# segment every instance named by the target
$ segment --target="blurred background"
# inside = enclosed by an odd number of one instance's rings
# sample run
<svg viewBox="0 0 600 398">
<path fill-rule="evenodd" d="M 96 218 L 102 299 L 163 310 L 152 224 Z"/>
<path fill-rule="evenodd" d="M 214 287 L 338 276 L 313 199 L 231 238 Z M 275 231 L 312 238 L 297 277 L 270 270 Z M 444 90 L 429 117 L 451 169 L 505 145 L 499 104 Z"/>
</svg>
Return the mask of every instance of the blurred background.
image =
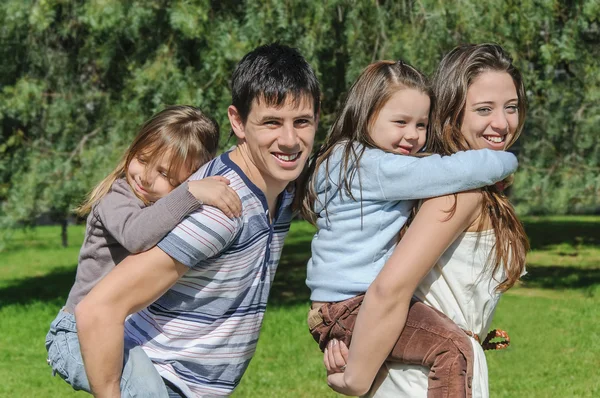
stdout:
<svg viewBox="0 0 600 398">
<path fill-rule="evenodd" d="M 510 196 L 527 228 L 533 248 L 529 258 L 529 274 L 522 285 L 510 291 L 497 313 L 503 327 L 515 330 L 513 348 L 489 358 L 493 396 L 528 397 L 600 396 L 598 323 L 600 302 L 600 138 L 600 3 L 596 0 L 565 1 L 551 0 L 459 0 L 448 2 L 437 0 L 335 0 L 313 1 L 281 0 L 250 1 L 168 0 L 1 0 L 0 5 L 0 340 L 1 396 L 66 396 L 72 393 L 66 384 L 50 376 L 44 360 L 43 336 L 71 286 L 84 227 L 74 224 L 73 209 L 90 189 L 114 167 L 142 121 L 169 104 L 195 104 L 219 120 L 222 130 L 222 149 L 230 146 L 226 113 L 230 100 L 230 77 L 236 62 L 253 47 L 275 41 L 297 47 L 314 67 L 322 85 L 322 114 L 317 141 L 322 140 L 349 85 L 366 65 L 378 59 L 403 59 L 431 75 L 444 53 L 461 43 L 497 42 L 512 54 L 525 79 L 529 108 L 525 129 L 515 149 L 521 162 Z M 333 396 L 326 386 L 318 350 L 303 327 L 308 297 L 303 278 L 313 230 L 302 222 L 295 223 L 281 265 L 257 356 L 236 394 L 240 396 Z"/>
</svg>

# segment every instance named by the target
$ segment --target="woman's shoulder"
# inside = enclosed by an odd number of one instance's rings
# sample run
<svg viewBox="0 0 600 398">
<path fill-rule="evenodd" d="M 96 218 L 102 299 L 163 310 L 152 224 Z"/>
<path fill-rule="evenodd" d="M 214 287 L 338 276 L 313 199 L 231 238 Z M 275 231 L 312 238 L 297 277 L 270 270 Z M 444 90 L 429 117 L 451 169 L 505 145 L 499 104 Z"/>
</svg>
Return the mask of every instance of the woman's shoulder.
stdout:
<svg viewBox="0 0 600 398">
<path fill-rule="evenodd" d="M 479 189 L 473 189 L 471 190 L 444 195 L 424 200 L 425 201 L 437 204 L 441 207 L 447 207 L 446 205 L 456 206 L 457 209 L 471 209 L 475 208 L 483 203 L 483 192 Z"/>
<path fill-rule="evenodd" d="M 471 225 L 480 219 L 483 200 L 483 195 L 480 189 L 475 189 L 467 191 L 430 198 L 422 201 L 421 206 L 425 205 L 431 211 L 437 211 L 441 213 L 447 214 L 447 218 L 456 217 L 463 219 Z"/>
</svg>

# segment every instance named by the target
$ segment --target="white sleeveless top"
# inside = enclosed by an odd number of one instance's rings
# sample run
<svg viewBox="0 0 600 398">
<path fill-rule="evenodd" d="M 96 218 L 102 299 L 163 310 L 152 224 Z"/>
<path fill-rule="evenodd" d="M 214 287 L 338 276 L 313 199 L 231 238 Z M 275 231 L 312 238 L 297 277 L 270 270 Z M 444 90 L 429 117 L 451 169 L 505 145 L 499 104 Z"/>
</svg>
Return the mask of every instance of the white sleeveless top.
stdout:
<svg viewBox="0 0 600 398">
<path fill-rule="evenodd" d="M 484 339 L 488 331 L 501 294 L 494 290 L 503 279 L 504 271 L 500 270 L 493 279 L 491 273 L 491 267 L 485 267 L 493 259 L 492 252 L 495 241 L 495 235 L 493 229 L 481 232 L 466 232 L 460 235 L 441 257 L 438 262 L 417 288 L 415 295 L 432 307 L 441 311 L 455 322 L 460 328 L 474 332 Z M 426 398 L 427 392 L 429 368 L 396 363 L 386 362 L 380 371 L 376 381 L 384 380 L 377 390 L 371 392 L 366 396 L 380 398 L 395 397 Z M 481 346 L 475 339 L 471 338 L 474 354 L 473 398 L 489 398 L 488 375 L 486 359 Z"/>
</svg>

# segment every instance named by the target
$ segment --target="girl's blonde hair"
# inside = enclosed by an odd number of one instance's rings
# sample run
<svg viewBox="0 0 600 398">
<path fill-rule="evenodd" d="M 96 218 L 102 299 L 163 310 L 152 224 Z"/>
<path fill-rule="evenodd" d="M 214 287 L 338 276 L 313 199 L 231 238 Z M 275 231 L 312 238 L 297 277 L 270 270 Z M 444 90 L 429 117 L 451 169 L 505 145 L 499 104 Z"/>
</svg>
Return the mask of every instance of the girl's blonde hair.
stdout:
<svg viewBox="0 0 600 398">
<path fill-rule="evenodd" d="M 447 155 L 470 149 L 461 131 L 465 111 L 468 88 L 478 76 L 487 71 L 504 72 L 510 75 L 516 88 L 518 100 L 518 124 L 514 135 L 507 144 L 507 149 L 515 142 L 522 131 L 526 114 L 526 97 L 524 85 L 520 72 L 512 63 L 512 59 L 498 44 L 479 44 L 456 47 L 443 58 L 433 78 L 433 90 L 436 100 L 431 112 L 431 133 L 428 139 L 427 147 L 431 152 Z M 482 214 L 488 215 L 496 236 L 493 275 L 503 265 L 507 280 L 502 281 L 497 288 L 500 291 L 505 291 L 514 285 L 521 275 L 525 266 L 525 258 L 529 245 L 524 229 L 507 197 L 495 186 L 483 187 Z M 508 179 L 503 185 L 509 184 L 512 180 Z M 482 217 L 482 223 L 486 220 Z M 452 215 L 455 207 L 451 211 Z"/>
<path fill-rule="evenodd" d="M 336 145 L 343 145 L 342 161 L 335 189 L 342 189 L 354 200 L 358 200 L 351 194 L 351 184 L 354 177 L 358 176 L 360 185 L 360 176 L 358 172 L 361 158 L 366 148 L 377 148 L 369 133 L 381 110 L 392 96 L 398 91 L 404 89 L 415 89 L 431 97 L 430 87 L 425 75 L 412 66 L 402 61 L 389 61 L 385 60 L 373 63 L 366 67 L 349 90 L 342 108 L 337 117 L 324 142 L 311 161 L 300 182 L 298 196 L 302 202 L 299 206 L 304 218 L 315 225 L 317 216 L 314 211 L 314 207 L 317 200 L 316 185 L 316 172 L 325 161 L 325 179 L 330 185 L 329 158 Z M 354 143 L 362 144 L 359 148 Z"/>
<path fill-rule="evenodd" d="M 80 216 L 84 216 L 90 212 L 95 204 L 103 198 L 117 179 L 124 177 L 131 161 L 137 157 L 143 157 L 149 169 L 156 166 L 162 159 L 165 154 L 169 154 L 169 168 L 166 175 L 176 176 L 183 167 L 192 172 L 214 157 L 218 148 L 219 138 L 219 127 L 217 122 L 197 108 L 190 106 L 170 106 L 150 118 L 140 129 L 137 135 L 114 170 L 97 185 L 88 195 L 85 201 L 75 211 Z M 179 185 L 183 181 L 170 181 L 174 186 Z"/>
</svg>

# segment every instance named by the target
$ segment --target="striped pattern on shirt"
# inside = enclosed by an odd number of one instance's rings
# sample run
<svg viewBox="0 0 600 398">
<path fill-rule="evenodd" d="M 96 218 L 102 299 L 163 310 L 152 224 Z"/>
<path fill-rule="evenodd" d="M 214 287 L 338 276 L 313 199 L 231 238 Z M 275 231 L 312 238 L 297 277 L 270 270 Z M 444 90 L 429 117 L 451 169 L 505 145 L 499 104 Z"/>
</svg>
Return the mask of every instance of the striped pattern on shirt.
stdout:
<svg viewBox="0 0 600 398">
<path fill-rule="evenodd" d="M 191 268 L 183 277 L 152 305 L 128 318 L 125 327 L 126 338 L 142 346 L 157 368 L 162 377 L 172 382 L 188 397 L 228 396 L 237 386 L 255 351 L 269 292 L 292 217 L 291 206 L 294 193 L 285 191 L 280 195 L 277 213 L 272 224 L 268 220 L 268 208 L 265 196 L 229 158 L 227 152 L 201 168 L 189 179 L 199 179 L 214 175 L 222 175 L 230 180 L 230 185 L 242 199 L 243 213 L 241 218 L 231 220 L 216 208 L 206 206 L 189 216 L 157 245 L 168 255 Z"/>
</svg>

